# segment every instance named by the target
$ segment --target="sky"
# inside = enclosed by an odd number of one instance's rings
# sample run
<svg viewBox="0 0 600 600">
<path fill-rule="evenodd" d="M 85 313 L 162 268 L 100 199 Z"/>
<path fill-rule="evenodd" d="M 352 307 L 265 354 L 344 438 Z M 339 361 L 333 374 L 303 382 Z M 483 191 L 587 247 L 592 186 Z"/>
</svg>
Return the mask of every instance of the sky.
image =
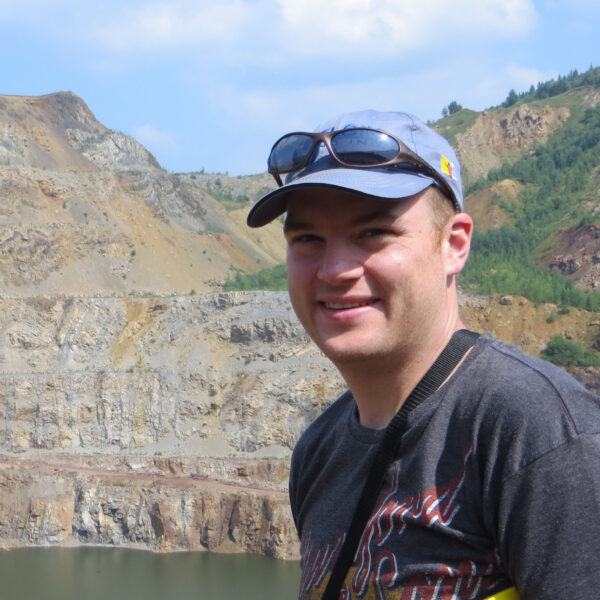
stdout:
<svg viewBox="0 0 600 600">
<path fill-rule="evenodd" d="M 105 127 L 131 135 L 146 146 L 165 169 L 174 172 L 208 171 L 240 175 L 264 172 L 269 150 L 278 137 L 290 131 L 315 129 L 320 123 L 344 112 L 369 108 L 410 112 L 426 120 L 438 120 L 443 107 L 452 101 L 477 111 L 502 103 L 511 89 L 521 92 L 541 81 L 600 65 L 600 0 L 328 0 L 0 0 L 0 94 L 35 96 L 70 90 L 82 98 Z"/>
</svg>

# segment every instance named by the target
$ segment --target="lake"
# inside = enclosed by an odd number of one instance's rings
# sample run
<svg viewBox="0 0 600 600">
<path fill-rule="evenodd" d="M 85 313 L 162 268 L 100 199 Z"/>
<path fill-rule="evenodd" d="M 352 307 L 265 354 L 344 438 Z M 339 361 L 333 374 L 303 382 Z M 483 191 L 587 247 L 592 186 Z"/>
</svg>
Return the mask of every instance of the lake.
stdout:
<svg viewBox="0 0 600 600">
<path fill-rule="evenodd" d="M 260 556 L 238 554 L 227 555 L 204 552 L 186 552 L 171 554 L 155 554 L 146 551 L 114 548 L 80 547 L 76 548 L 29 548 L 0 551 L 0 597 L 4 600 L 175 600 L 226 600 L 233 599 L 256 600 L 283 600 L 297 598 L 300 573 L 299 563 L 294 561 L 282 561 Z"/>
</svg>

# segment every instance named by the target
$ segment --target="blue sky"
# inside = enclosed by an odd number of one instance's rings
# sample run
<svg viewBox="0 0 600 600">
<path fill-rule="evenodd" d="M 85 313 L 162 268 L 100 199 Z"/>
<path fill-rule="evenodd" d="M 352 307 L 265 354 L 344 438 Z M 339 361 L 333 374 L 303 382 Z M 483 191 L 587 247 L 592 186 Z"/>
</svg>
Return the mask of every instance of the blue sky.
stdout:
<svg viewBox="0 0 600 600">
<path fill-rule="evenodd" d="M 596 0 L 267 0 L 102 0 L 0 0 L 1 94 L 40 95 L 68 89 L 82 97 L 104 126 L 135 136 L 154 154 L 164 168 L 176 172 L 204 170 L 238 175 L 264 172 L 268 151 L 277 137 L 291 130 L 312 130 L 321 122 L 341 112 L 370 108 L 411 112 L 426 120 L 439 118 L 443 107 L 453 100 L 477 111 L 502 102 L 511 88 L 522 92 L 538 82 L 600 64 L 600 2 Z"/>
</svg>

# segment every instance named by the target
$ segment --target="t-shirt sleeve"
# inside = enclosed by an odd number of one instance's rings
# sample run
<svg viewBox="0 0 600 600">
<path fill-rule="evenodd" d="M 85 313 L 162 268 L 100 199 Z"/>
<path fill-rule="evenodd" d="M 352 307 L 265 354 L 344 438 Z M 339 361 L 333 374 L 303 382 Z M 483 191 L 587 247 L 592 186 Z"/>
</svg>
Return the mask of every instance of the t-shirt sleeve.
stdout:
<svg viewBox="0 0 600 600">
<path fill-rule="evenodd" d="M 503 483 L 498 506 L 497 525 L 498 545 L 501 557 L 511 578 L 518 588 L 522 600 L 555 600 L 560 597 L 575 600 L 597 600 L 600 596 L 600 570 L 597 565 L 600 554 L 600 434 L 583 434 L 538 458 Z"/>
</svg>

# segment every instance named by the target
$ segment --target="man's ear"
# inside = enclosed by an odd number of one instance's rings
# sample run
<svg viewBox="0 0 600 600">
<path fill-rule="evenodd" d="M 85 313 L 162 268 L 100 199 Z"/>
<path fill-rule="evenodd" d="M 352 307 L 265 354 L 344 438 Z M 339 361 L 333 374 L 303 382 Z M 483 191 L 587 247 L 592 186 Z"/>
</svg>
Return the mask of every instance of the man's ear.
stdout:
<svg viewBox="0 0 600 600">
<path fill-rule="evenodd" d="M 469 255 L 471 238 L 473 229 L 473 222 L 471 217 L 467 213 L 461 212 L 453 215 L 446 226 L 445 241 L 444 239 L 446 270 L 447 275 L 457 275 L 463 268 Z"/>
</svg>

